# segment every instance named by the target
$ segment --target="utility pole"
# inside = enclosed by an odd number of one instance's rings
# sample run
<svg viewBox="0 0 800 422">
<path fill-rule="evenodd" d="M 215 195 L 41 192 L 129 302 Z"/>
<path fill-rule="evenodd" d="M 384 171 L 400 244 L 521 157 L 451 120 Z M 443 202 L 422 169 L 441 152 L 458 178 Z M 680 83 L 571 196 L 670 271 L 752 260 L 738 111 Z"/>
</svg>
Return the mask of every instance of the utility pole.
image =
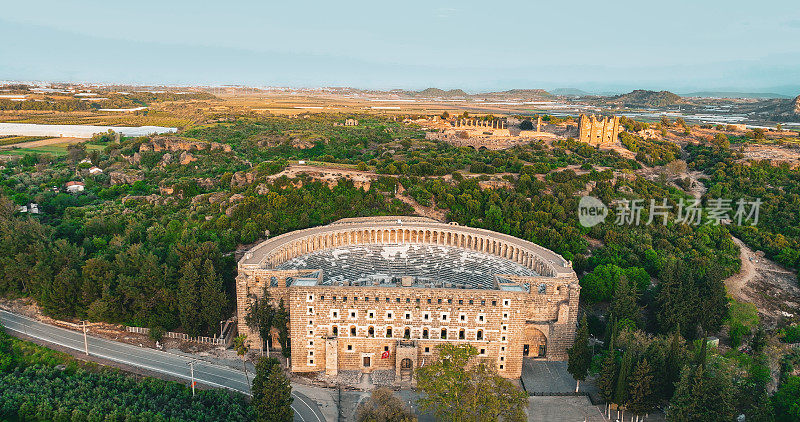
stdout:
<svg viewBox="0 0 800 422">
<path fill-rule="evenodd" d="M 87 330 L 86 321 L 84 320 L 82 320 L 83 328 L 84 339 L 85 353 L 88 357 L 89 356 L 88 345 Z"/>
<path fill-rule="evenodd" d="M 191 385 L 192 391 L 192 395 L 195 396 L 195 390 L 194 369 L 194 364 L 196 360 L 192 360 L 187 363 L 189 365 L 190 369 Z"/>
</svg>

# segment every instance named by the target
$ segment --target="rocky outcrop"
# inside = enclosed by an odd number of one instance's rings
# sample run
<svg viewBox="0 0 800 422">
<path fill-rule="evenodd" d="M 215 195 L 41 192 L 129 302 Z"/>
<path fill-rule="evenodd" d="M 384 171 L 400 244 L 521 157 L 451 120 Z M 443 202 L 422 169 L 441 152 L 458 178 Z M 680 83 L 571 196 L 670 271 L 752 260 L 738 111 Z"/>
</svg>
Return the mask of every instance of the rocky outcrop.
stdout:
<svg viewBox="0 0 800 422">
<path fill-rule="evenodd" d="M 110 177 L 111 184 L 132 184 L 138 181 L 144 180 L 143 172 L 140 170 L 119 170 L 115 171 L 112 171 L 108 173 Z"/>
<path fill-rule="evenodd" d="M 255 178 L 255 173 L 237 172 L 232 175 L 231 181 L 231 187 L 242 187 L 250 184 L 254 182 Z"/>
<path fill-rule="evenodd" d="M 776 106 L 775 111 L 772 117 L 773 120 L 783 122 L 800 122 L 800 96 L 798 96 L 792 100 L 781 100 L 783 103 Z"/>
<path fill-rule="evenodd" d="M 197 160 L 192 154 L 186 151 L 182 151 L 179 157 L 179 161 L 181 165 L 185 165 Z"/>
<path fill-rule="evenodd" d="M 155 152 L 168 151 L 176 152 L 181 151 L 197 151 L 206 150 L 232 152 L 230 145 L 213 142 L 199 141 L 191 139 L 182 138 L 171 136 L 154 136 L 149 142 L 141 144 L 139 148 L 139 152 L 146 152 L 151 151 Z"/>
</svg>

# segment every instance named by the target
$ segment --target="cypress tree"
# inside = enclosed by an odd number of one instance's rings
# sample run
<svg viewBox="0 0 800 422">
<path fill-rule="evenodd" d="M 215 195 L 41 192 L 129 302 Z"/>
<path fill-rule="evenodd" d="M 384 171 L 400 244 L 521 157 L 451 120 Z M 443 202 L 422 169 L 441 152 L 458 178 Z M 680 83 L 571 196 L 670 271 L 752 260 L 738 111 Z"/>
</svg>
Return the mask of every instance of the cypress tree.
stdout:
<svg viewBox="0 0 800 422">
<path fill-rule="evenodd" d="M 629 395 L 628 388 L 629 378 L 633 363 L 632 351 L 628 348 L 623 354 L 622 360 L 620 364 L 615 390 L 614 402 L 620 406 L 625 406 L 627 403 Z"/>
<path fill-rule="evenodd" d="M 591 363 L 591 352 L 588 345 L 588 325 L 585 313 L 581 319 L 579 328 L 573 344 L 568 350 L 569 359 L 568 362 L 568 372 L 576 379 L 576 393 L 579 389 L 580 381 L 585 380 Z"/>
<path fill-rule="evenodd" d="M 601 395 L 606 402 L 610 403 L 614 401 L 614 395 L 615 391 L 617 370 L 616 352 L 613 341 L 612 342 L 608 350 L 607 350 L 602 363 L 601 372 L 598 381 L 598 385 Z"/>
<path fill-rule="evenodd" d="M 284 300 L 281 298 L 278 309 L 275 315 L 274 323 L 279 332 L 279 340 L 281 347 L 281 351 L 284 357 L 288 358 L 291 352 L 289 348 L 289 337 L 288 332 L 289 314 L 285 307 Z"/>
<path fill-rule="evenodd" d="M 629 320 L 633 322 L 638 326 L 640 317 L 640 310 L 637 304 L 638 296 L 638 289 L 636 285 L 630 282 L 625 274 L 621 274 L 617 287 L 615 290 L 610 307 L 610 313 L 616 321 L 620 321 Z"/>
<path fill-rule="evenodd" d="M 178 282 L 178 306 L 180 321 L 183 328 L 188 335 L 192 336 L 196 336 L 200 334 L 201 326 L 199 294 L 198 284 L 199 276 L 197 271 L 193 263 L 189 260 L 181 269 L 181 276 Z"/>
<path fill-rule="evenodd" d="M 670 338 L 670 342 L 665 364 L 665 375 L 662 381 L 662 394 L 665 399 L 670 399 L 675 391 L 675 383 L 680 379 L 681 371 L 683 364 L 683 351 L 681 342 L 680 327 L 679 325 L 673 332 Z"/>
<path fill-rule="evenodd" d="M 628 385 L 630 398 L 629 398 L 627 408 L 637 415 L 647 414 L 653 407 L 653 370 L 646 359 L 643 359 L 637 363 Z"/>
<path fill-rule="evenodd" d="M 260 358 L 256 365 L 256 374 L 252 385 L 253 405 L 256 411 L 257 421 L 262 422 L 288 422 L 293 421 L 294 415 L 291 406 L 293 399 L 291 395 L 291 386 L 278 360 L 274 358 Z"/>
</svg>

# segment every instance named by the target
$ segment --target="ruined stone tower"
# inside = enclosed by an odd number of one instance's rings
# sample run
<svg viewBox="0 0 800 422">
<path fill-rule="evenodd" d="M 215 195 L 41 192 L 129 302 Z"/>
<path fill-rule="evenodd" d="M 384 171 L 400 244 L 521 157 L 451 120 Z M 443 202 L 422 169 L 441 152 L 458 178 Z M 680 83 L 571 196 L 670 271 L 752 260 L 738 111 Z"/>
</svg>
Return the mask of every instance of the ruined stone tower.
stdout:
<svg viewBox="0 0 800 422">
<path fill-rule="evenodd" d="M 617 140 L 620 130 L 619 116 L 603 117 L 599 121 L 594 115 L 588 116 L 581 113 L 579 123 L 579 141 L 596 146 L 614 143 Z"/>
</svg>

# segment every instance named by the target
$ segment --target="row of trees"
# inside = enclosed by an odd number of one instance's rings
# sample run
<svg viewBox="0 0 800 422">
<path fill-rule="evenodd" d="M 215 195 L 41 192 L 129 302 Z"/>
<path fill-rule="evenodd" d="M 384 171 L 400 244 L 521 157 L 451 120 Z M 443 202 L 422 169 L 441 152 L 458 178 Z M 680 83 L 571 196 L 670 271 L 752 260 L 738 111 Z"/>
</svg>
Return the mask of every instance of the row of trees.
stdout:
<svg viewBox="0 0 800 422">
<path fill-rule="evenodd" d="M 771 371 L 764 352 L 766 343 L 763 330 L 759 329 L 749 342 L 753 356 L 740 365 L 733 360 L 717 354 L 705 337 L 687 344 L 677 328 L 668 335 L 654 336 L 615 322 L 605 348 L 594 358 L 588 344 L 588 323 L 583 316 L 574 344 L 569 350 L 568 370 L 579 382 L 587 377 L 592 370 L 597 371 L 597 385 L 606 404 L 607 417 L 623 418 L 624 412 L 631 412 L 637 420 L 659 407 L 666 407 L 667 419 L 671 421 L 731 421 L 736 415 L 744 414 L 747 420 L 768 422 L 797 420 L 800 415 L 796 402 L 800 399 L 799 378 L 794 376 L 784 377 L 776 393 L 770 398 L 767 387 L 772 380 Z M 781 373 L 791 373 L 791 369 L 787 368 Z"/>
<path fill-rule="evenodd" d="M 68 355 L 50 350 L 37 345 L 10 337 L 0 331 L 0 420 L 41 421 L 157 421 L 180 420 L 227 421 L 248 421 L 253 419 L 254 413 L 242 396 L 223 390 L 204 390 L 193 396 L 191 390 L 180 384 L 149 378 L 137 378 L 112 369 L 101 369 L 92 365 L 80 364 Z"/>
<path fill-rule="evenodd" d="M 289 312 L 286 308 L 283 299 L 281 298 L 277 307 L 273 306 L 273 301 L 269 292 L 269 288 L 265 286 L 262 296 L 253 298 L 245 316 L 245 321 L 247 325 L 259 333 L 262 343 L 261 347 L 262 353 L 266 350 L 268 358 L 271 345 L 273 327 L 278 331 L 279 341 L 283 356 L 288 358 L 290 354 L 289 336 L 288 329 L 290 317 Z"/>
</svg>

